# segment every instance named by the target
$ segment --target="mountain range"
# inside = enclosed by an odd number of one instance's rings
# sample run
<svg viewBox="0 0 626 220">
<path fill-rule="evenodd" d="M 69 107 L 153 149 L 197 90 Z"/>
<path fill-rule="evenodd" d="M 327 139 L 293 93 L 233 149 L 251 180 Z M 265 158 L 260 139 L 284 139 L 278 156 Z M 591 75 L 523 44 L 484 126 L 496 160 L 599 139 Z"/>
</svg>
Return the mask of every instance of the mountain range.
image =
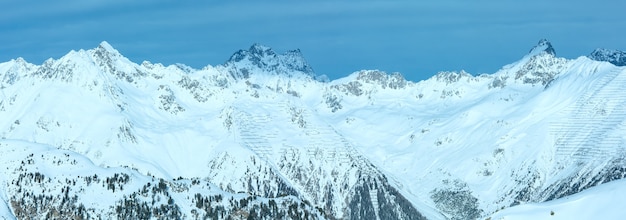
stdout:
<svg viewBox="0 0 626 220">
<path fill-rule="evenodd" d="M 0 164 L 0 215 L 7 219 L 148 219 L 470 219 L 505 218 L 519 207 L 592 194 L 594 188 L 612 181 L 610 189 L 626 187 L 621 181 L 626 175 L 626 96 L 621 90 L 626 87 L 625 52 L 601 49 L 575 59 L 560 58 L 548 40 L 541 40 L 527 55 L 492 74 L 472 75 L 465 72 L 441 72 L 426 81 L 410 82 L 398 73 L 390 74 L 376 70 L 362 70 L 332 81 L 325 76 L 318 76 L 297 49 L 278 54 L 269 47 L 257 44 L 233 54 L 224 64 L 196 69 L 180 64 L 166 66 L 149 62 L 134 63 L 106 42 L 93 49 L 73 51 L 58 59 L 48 59 L 39 66 L 19 58 L 0 64 Z M 620 208 L 603 209 L 610 213 L 624 213 Z"/>
</svg>

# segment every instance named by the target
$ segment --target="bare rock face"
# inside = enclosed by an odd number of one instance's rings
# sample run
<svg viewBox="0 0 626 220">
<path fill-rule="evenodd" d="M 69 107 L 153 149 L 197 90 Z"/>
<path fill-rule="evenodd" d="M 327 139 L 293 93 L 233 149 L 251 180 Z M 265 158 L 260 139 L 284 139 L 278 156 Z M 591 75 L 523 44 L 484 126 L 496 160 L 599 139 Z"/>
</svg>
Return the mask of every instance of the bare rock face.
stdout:
<svg viewBox="0 0 626 220">
<path fill-rule="evenodd" d="M 272 48 L 259 44 L 254 44 L 247 50 L 240 50 L 233 54 L 228 61 L 223 64 L 224 67 L 231 69 L 231 74 L 237 78 L 249 78 L 251 73 L 277 75 L 293 76 L 297 74 L 302 74 L 311 77 L 315 77 L 315 73 L 311 66 L 307 62 L 299 49 L 288 51 L 282 54 L 277 54 Z"/>
<path fill-rule="evenodd" d="M 556 56 L 556 53 L 551 43 L 546 39 L 541 39 L 536 46 L 533 47 L 529 52 L 529 54 L 533 55 L 541 53 L 546 53 L 553 56 Z"/>
<path fill-rule="evenodd" d="M 599 61 L 603 61 L 611 63 L 617 66 L 626 66 L 626 52 L 618 50 L 597 48 L 593 51 L 588 57 L 593 60 Z"/>
</svg>

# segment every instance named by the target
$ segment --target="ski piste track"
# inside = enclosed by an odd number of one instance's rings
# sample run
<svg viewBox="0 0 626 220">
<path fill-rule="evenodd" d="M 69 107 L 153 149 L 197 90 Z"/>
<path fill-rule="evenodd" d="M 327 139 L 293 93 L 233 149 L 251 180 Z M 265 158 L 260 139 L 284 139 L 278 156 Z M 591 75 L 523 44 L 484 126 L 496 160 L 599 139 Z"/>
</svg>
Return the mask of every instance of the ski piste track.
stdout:
<svg viewBox="0 0 626 220">
<path fill-rule="evenodd" d="M 297 148 L 286 143 L 286 140 L 277 140 L 278 136 L 278 129 L 270 127 L 271 121 L 282 120 L 287 122 L 289 113 L 288 110 L 289 103 L 283 103 L 263 102 L 264 105 L 276 111 L 281 116 L 278 116 L 263 112 L 249 112 L 241 109 L 237 109 L 235 115 L 238 127 L 238 135 L 240 136 L 241 144 L 249 148 L 262 159 L 271 164 L 278 154 L 283 154 L 291 148 Z M 307 110 L 303 110 L 301 114 L 306 122 L 304 126 L 305 139 L 308 143 L 304 146 L 298 146 L 296 147 L 306 151 L 308 155 L 325 162 L 337 165 L 342 165 L 353 162 L 363 168 L 368 167 L 365 158 L 360 155 L 348 140 L 340 134 L 331 126 L 322 122 L 314 115 Z M 272 146 L 279 142 L 281 146 Z"/>
<path fill-rule="evenodd" d="M 360 168 L 364 175 L 369 176 L 380 174 L 354 147 L 351 143 L 331 126 L 323 122 L 308 110 L 302 110 L 301 115 L 306 123 L 304 126 L 304 133 L 309 144 L 305 146 L 292 146 L 286 143 L 286 139 L 277 141 L 278 133 L 277 129 L 270 127 L 271 121 L 279 120 L 288 121 L 290 105 L 285 102 L 265 102 L 262 104 L 280 115 L 274 115 L 264 112 L 250 112 L 240 109 L 236 109 L 235 115 L 238 127 L 238 133 L 242 145 L 250 149 L 262 160 L 268 163 L 269 166 L 276 171 L 280 171 L 276 165 L 277 155 L 285 155 L 295 148 L 303 149 L 310 158 L 314 158 L 333 167 L 350 166 L 349 164 L 353 163 Z M 369 185 L 369 194 L 375 213 L 377 219 L 379 219 L 378 206 L 378 190 L 376 184 Z M 271 143 L 281 143 L 278 147 Z"/>
<path fill-rule="evenodd" d="M 555 135 L 556 157 L 562 159 L 571 158 L 581 161 L 594 158 L 595 159 L 604 158 L 613 156 L 624 149 L 624 143 L 623 138 L 618 131 L 623 128 L 626 115 L 626 92 L 623 91 L 626 87 L 626 71 L 622 68 L 617 68 L 612 70 L 600 79 L 585 93 L 563 112 L 564 116 L 564 120 L 552 123 L 551 129 Z"/>
</svg>

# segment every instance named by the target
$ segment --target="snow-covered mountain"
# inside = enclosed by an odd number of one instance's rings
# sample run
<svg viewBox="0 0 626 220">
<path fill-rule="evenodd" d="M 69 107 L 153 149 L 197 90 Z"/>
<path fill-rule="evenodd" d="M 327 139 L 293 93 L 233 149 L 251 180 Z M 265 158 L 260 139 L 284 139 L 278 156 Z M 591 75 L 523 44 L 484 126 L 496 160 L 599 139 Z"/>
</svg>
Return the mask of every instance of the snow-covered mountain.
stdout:
<svg viewBox="0 0 626 220">
<path fill-rule="evenodd" d="M 597 48 L 599 49 L 594 50 L 588 57 L 593 60 L 601 61 L 605 61 L 613 64 L 617 66 L 626 66 L 626 52 L 617 50 L 607 49 Z"/>
<path fill-rule="evenodd" d="M 470 219 L 485 218 L 507 207 L 562 198 L 600 184 L 623 178 L 626 174 L 625 145 L 626 96 L 619 90 L 626 85 L 626 68 L 582 57 L 571 60 L 558 57 L 550 42 L 543 40 L 526 55 L 493 74 L 474 76 L 464 72 L 442 72 L 425 81 L 409 82 L 399 74 L 389 74 L 375 70 L 364 70 L 330 82 L 316 74 L 297 49 L 280 55 L 268 47 L 256 44 L 231 56 L 224 64 L 196 69 L 181 64 L 166 66 L 145 61 L 140 64 L 132 62 L 106 42 L 91 50 L 72 51 L 58 59 L 50 59 L 38 66 L 19 58 L 0 64 L 0 149 L 4 168 L 0 173 L 0 214 L 6 218 L 168 218 L 339 219 Z"/>
</svg>

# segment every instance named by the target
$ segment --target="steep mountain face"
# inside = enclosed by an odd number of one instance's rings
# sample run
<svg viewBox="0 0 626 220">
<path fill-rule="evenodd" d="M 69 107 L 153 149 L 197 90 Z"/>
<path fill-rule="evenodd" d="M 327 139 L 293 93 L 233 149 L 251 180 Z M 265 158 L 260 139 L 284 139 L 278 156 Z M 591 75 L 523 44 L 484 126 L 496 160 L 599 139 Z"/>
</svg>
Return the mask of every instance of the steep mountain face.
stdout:
<svg viewBox="0 0 626 220">
<path fill-rule="evenodd" d="M 227 62 L 222 66 L 227 69 L 233 77 L 246 79 L 250 77 L 250 74 L 274 74 L 285 75 L 291 77 L 301 74 L 305 76 L 315 77 L 315 74 L 313 70 L 305 60 L 300 51 L 301 50 L 295 50 L 289 51 L 283 54 L 277 54 L 269 47 L 258 44 L 254 44 L 247 50 L 240 50 L 233 54 Z"/>
<path fill-rule="evenodd" d="M 626 85 L 626 69 L 584 57 L 571 60 L 557 57 L 551 43 L 542 39 L 525 57 L 493 74 L 476 76 L 463 72 L 442 72 L 428 80 L 417 82 L 406 81 L 401 75 L 372 70 L 356 72 L 344 78 L 328 82 L 317 76 L 298 50 L 280 54 L 260 44 L 237 52 L 223 64 L 197 70 L 180 64 L 168 66 L 146 62 L 135 64 L 105 42 L 91 50 L 72 51 L 61 58 L 34 65 L 19 58 L 0 64 L 1 83 L 0 118 L 0 149 L 6 169 L 0 170 L 0 213 L 8 218 L 151 218 L 356 219 L 477 219 L 513 205 L 557 199 L 626 176 L 624 160 L 626 99 L 618 90 Z"/>
<path fill-rule="evenodd" d="M 595 50 L 594 50 L 588 57 L 593 60 L 609 62 L 617 66 L 626 66 L 626 52 L 617 50 L 605 49 L 599 48 Z"/>
<path fill-rule="evenodd" d="M 535 46 L 530 50 L 528 55 L 530 56 L 534 56 L 539 54 L 542 53 L 546 53 L 550 55 L 556 56 L 556 52 L 552 46 L 552 44 L 546 39 L 541 39 L 536 46 Z"/>
</svg>

